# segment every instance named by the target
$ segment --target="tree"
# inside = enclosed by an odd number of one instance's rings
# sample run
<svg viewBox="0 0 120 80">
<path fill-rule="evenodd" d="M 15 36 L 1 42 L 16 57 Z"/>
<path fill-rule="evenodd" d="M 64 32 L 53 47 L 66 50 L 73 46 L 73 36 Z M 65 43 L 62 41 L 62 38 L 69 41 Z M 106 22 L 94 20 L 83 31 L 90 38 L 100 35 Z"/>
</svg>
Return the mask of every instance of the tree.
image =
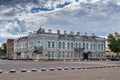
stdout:
<svg viewBox="0 0 120 80">
<path fill-rule="evenodd" d="M 5 43 L 2 44 L 3 52 L 5 55 L 7 52 L 7 44 Z"/>
<path fill-rule="evenodd" d="M 109 34 L 108 37 L 107 42 L 108 40 L 108 46 L 110 50 L 116 53 L 119 53 L 120 51 L 120 34 L 116 32 L 113 34 Z"/>
</svg>

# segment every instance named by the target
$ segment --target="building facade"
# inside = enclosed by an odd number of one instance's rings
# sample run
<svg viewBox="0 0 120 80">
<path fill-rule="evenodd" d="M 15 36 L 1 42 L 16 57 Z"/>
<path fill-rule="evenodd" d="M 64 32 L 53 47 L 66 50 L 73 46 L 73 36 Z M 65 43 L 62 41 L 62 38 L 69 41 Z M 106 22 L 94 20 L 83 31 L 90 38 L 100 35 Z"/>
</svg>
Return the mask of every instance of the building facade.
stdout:
<svg viewBox="0 0 120 80">
<path fill-rule="evenodd" d="M 57 33 L 52 33 L 52 32 L 49 28 L 48 32 L 45 32 L 45 30 L 41 28 L 39 30 L 25 37 L 22 37 L 14 40 L 14 57 L 20 59 L 53 59 L 103 59 L 107 58 L 105 56 L 105 38 L 98 37 L 93 34 L 91 36 L 86 35 L 88 34 L 82 35 L 78 32 L 76 35 L 72 30 L 68 35 L 66 31 L 65 30 L 63 34 L 58 30 L 57 29 Z"/>
<path fill-rule="evenodd" d="M 8 39 L 7 42 L 7 55 L 10 57 L 14 57 L 14 39 Z"/>
</svg>

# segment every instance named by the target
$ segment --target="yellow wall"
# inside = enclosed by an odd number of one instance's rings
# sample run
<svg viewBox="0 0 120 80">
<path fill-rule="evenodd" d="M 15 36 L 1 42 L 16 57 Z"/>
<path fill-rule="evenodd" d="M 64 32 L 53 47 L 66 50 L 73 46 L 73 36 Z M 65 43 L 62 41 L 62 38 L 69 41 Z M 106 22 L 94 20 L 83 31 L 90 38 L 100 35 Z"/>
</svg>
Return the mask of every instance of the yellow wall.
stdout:
<svg viewBox="0 0 120 80">
<path fill-rule="evenodd" d="M 116 53 L 109 51 L 107 53 L 106 51 L 106 56 L 116 56 Z"/>
</svg>

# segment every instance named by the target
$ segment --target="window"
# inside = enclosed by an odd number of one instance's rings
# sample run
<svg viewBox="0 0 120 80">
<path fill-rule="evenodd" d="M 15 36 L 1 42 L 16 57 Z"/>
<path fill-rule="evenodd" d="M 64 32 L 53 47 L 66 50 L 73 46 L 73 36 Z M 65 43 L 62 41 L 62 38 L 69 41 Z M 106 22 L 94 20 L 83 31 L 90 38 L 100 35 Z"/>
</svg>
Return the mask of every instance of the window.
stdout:
<svg viewBox="0 0 120 80">
<path fill-rule="evenodd" d="M 75 53 L 74 56 L 76 58 L 77 58 L 77 54 L 79 53 Z"/>
<path fill-rule="evenodd" d="M 93 44 L 94 49 L 95 51 L 95 44 Z"/>
<path fill-rule="evenodd" d="M 61 58 L 61 52 L 59 52 L 58 55 L 59 58 Z"/>
<path fill-rule="evenodd" d="M 85 50 L 85 43 L 83 43 L 83 47 Z"/>
<path fill-rule="evenodd" d="M 54 51 L 52 51 L 52 58 L 54 58 Z"/>
<path fill-rule="evenodd" d="M 52 42 L 52 48 L 55 48 L 55 44 L 56 43 Z"/>
<path fill-rule="evenodd" d="M 71 49 L 73 49 L 73 43 L 71 43 Z"/>
<path fill-rule="evenodd" d="M 33 46 L 33 42 L 29 42 L 29 48 L 32 48 Z"/>
<path fill-rule="evenodd" d="M 70 43 L 68 41 L 67 46 L 67 48 L 70 49 Z"/>
<path fill-rule="evenodd" d="M 76 42 L 76 47 L 77 49 L 78 45 Z"/>
<path fill-rule="evenodd" d="M 27 48 L 27 43 L 25 43 L 25 48 Z"/>
<path fill-rule="evenodd" d="M 90 50 L 92 50 L 92 42 L 90 45 Z"/>
<path fill-rule="evenodd" d="M 69 51 L 67 54 L 67 58 L 69 58 Z"/>
<path fill-rule="evenodd" d="M 22 44 L 23 46 L 24 49 L 24 43 Z"/>
<path fill-rule="evenodd" d="M 73 56 L 73 52 L 71 52 L 71 59 Z"/>
<path fill-rule="evenodd" d="M 65 42 L 63 42 L 63 49 L 65 49 Z"/>
<path fill-rule="evenodd" d="M 64 51 L 62 54 L 62 58 L 66 57 L 64 55 Z"/>
<path fill-rule="evenodd" d="M 19 50 L 21 48 L 21 44 L 19 44 Z"/>
<path fill-rule="evenodd" d="M 97 53 L 97 58 L 100 58 L 100 53 L 101 52 Z"/>
<path fill-rule="evenodd" d="M 104 45 L 102 43 L 101 48 L 101 50 L 104 50 Z"/>
<path fill-rule="evenodd" d="M 58 48 L 61 49 L 61 42 L 59 42 Z"/>
<path fill-rule="evenodd" d="M 98 44 L 98 48 L 100 51 L 100 44 Z"/>
<path fill-rule="evenodd" d="M 50 44 L 52 43 L 48 42 L 48 48 L 50 48 Z"/>
<path fill-rule="evenodd" d="M 36 54 L 32 53 L 32 57 L 35 57 L 35 55 Z"/>
<path fill-rule="evenodd" d="M 81 54 L 80 52 L 79 55 L 79 59 L 81 55 Z"/>
<path fill-rule="evenodd" d="M 86 48 L 88 51 L 89 47 L 88 42 L 86 45 Z"/>
<path fill-rule="evenodd" d="M 81 48 L 81 43 L 79 43 L 79 48 Z"/>
<path fill-rule="evenodd" d="M 31 42 L 31 49 L 33 46 L 33 42 Z"/>
<path fill-rule="evenodd" d="M 14 49 L 15 47 L 15 51 L 16 51 L 18 46 L 17 45 L 16 43 Z"/>
<path fill-rule="evenodd" d="M 38 46 L 42 46 L 40 44 L 40 41 L 38 41 Z"/>
<path fill-rule="evenodd" d="M 50 59 L 50 51 L 48 51 L 48 56 Z"/>
</svg>

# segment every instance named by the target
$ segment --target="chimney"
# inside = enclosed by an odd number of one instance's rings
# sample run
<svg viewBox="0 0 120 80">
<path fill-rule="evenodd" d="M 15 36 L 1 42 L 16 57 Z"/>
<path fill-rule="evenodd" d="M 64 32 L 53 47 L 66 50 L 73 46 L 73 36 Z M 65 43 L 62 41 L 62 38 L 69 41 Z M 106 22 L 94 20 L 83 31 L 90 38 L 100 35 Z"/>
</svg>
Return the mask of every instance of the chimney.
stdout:
<svg viewBox="0 0 120 80">
<path fill-rule="evenodd" d="M 29 32 L 29 35 L 32 35 L 32 32 Z"/>
<path fill-rule="evenodd" d="M 93 34 L 92 32 L 92 36 L 95 36 L 94 32 Z"/>
<path fill-rule="evenodd" d="M 70 35 L 74 35 L 74 32 L 72 31 L 71 30 Z"/>
<path fill-rule="evenodd" d="M 45 33 L 45 29 L 43 29 L 43 33 Z"/>
<path fill-rule="evenodd" d="M 48 29 L 48 33 L 51 33 L 52 32 L 51 29 Z"/>
<path fill-rule="evenodd" d="M 64 32 L 65 36 L 67 33 L 66 29 Z"/>
<path fill-rule="evenodd" d="M 57 34 L 60 34 L 60 30 L 57 30 Z"/>
<path fill-rule="evenodd" d="M 80 32 L 77 32 L 78 37 L 80 34 Z"/>
<path fill-rule="evenodd" d="M 88 36 L 86 32 L 85 35 L 86 36 Z"/>
</svg>

